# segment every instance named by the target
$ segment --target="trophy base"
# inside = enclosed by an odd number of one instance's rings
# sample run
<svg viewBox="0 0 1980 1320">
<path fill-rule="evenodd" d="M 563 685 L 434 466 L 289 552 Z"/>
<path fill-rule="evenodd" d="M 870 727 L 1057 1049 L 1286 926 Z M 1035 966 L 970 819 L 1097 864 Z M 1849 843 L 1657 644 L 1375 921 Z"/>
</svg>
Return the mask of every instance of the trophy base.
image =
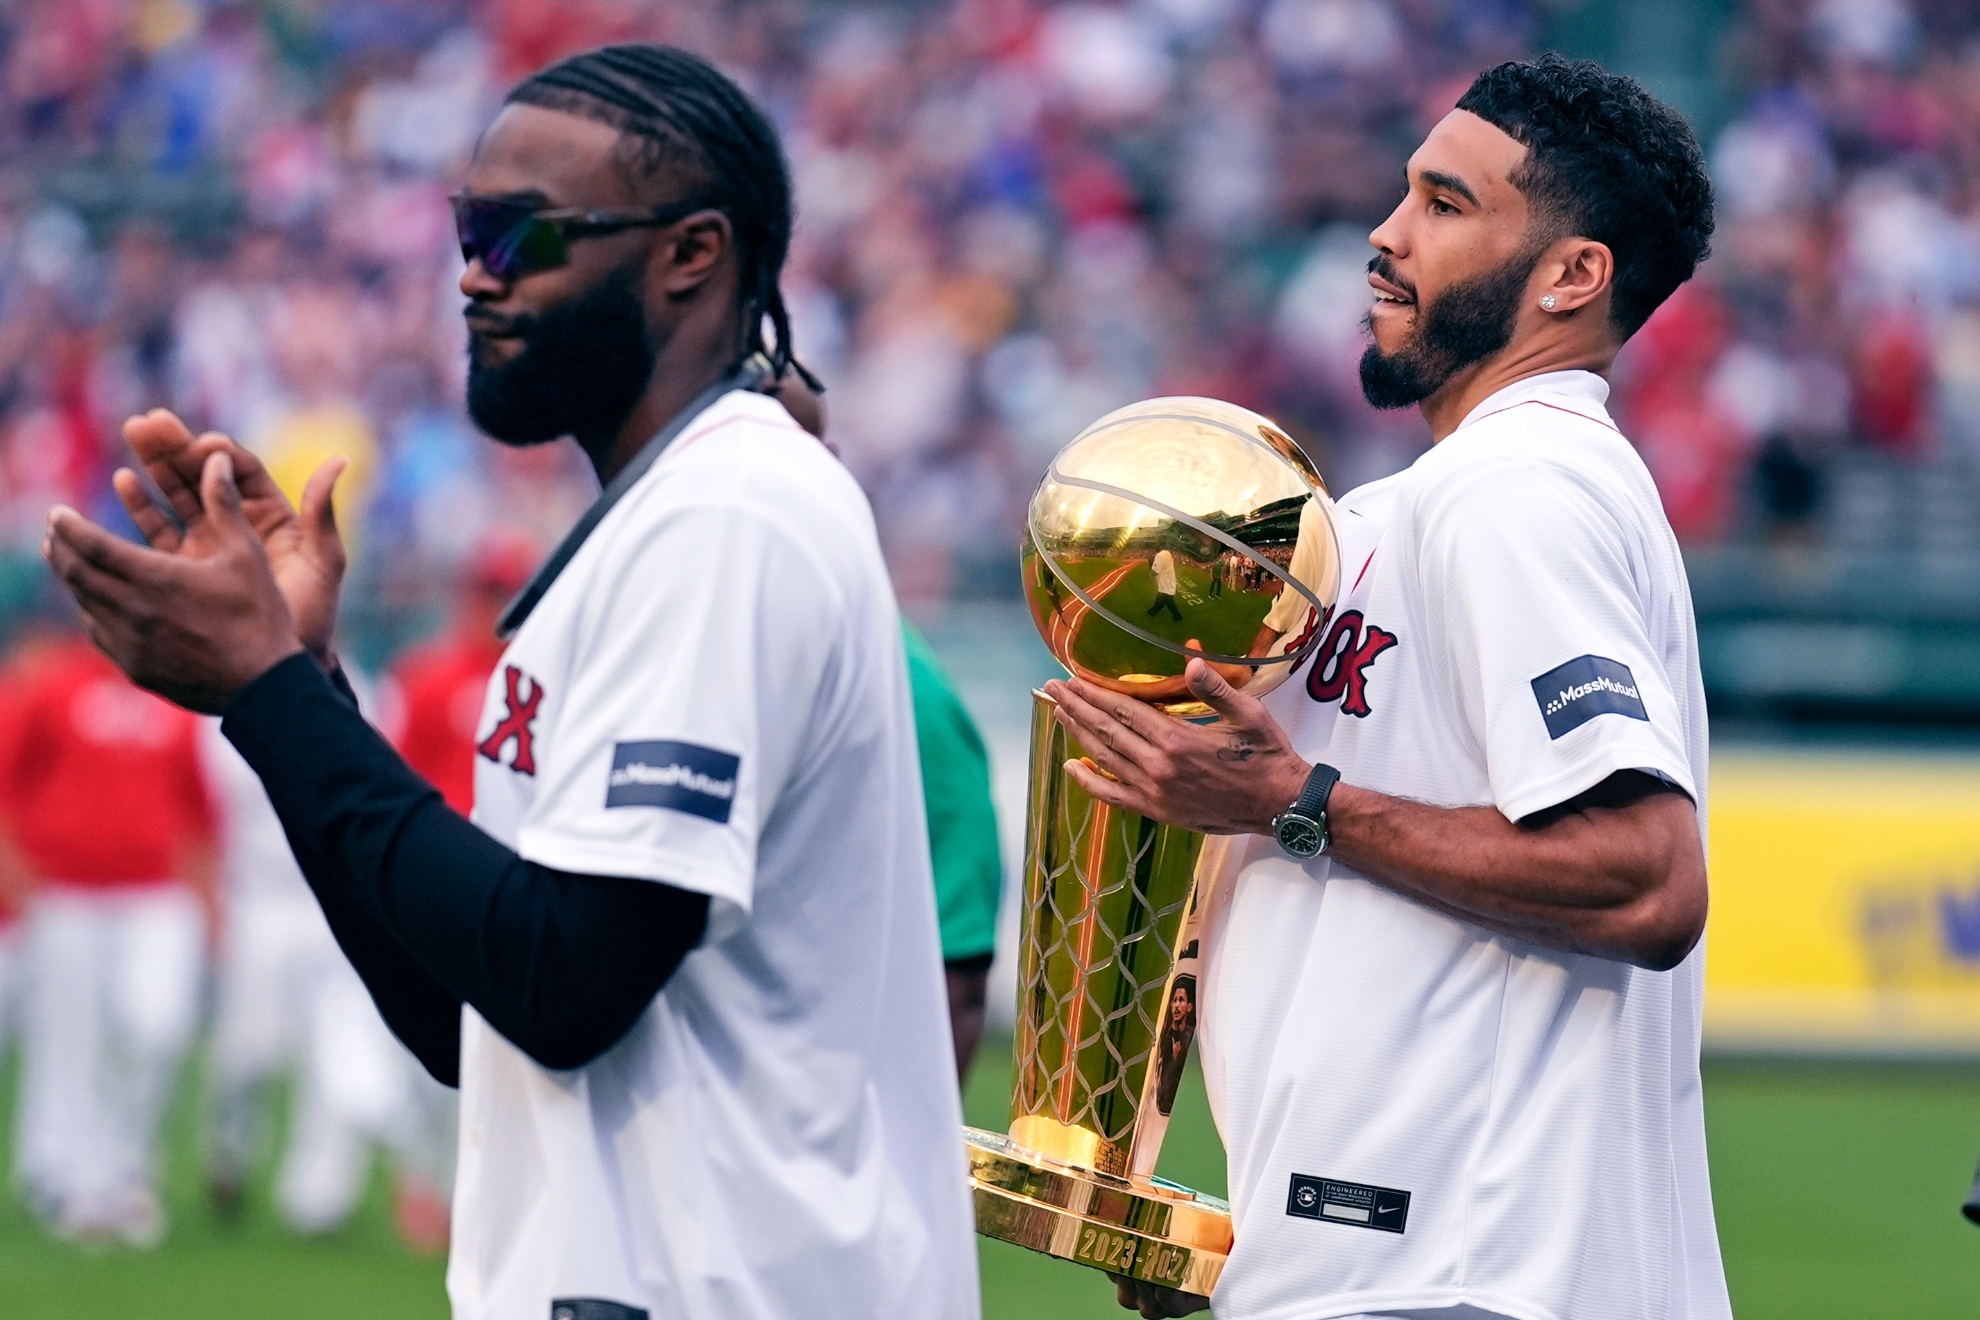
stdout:
<svg viewBox="0 0 1980 1320">
<path fill-rule="evenodd" d="M 977 1229 L 980 1234 L 1110 1273 L 1191 1293 L 1209 1295 L 1222 1271 L 1234 1237 L 1228 1204 L 1164 1180 L 1115 1177 L 1058 1161 L 1019 1145 L 1001 1134 L 965 1127 Z"/>
</svg>

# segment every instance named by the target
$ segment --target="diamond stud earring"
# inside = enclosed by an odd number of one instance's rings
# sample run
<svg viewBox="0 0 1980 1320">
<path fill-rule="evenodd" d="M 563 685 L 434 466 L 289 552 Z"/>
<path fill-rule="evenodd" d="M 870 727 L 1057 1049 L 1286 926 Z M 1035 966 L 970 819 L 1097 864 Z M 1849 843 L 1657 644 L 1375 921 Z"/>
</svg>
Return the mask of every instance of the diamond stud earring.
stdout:
<svg viewBox="0 0 1980 1320">
<path fill-rule="evenodd" d="M 1540 300 L 1540 305 L 1544 310 L 1553 311 L 1557 304 L 1556 296 L 1551 293 L 1543 296 Z"/>
</svg>

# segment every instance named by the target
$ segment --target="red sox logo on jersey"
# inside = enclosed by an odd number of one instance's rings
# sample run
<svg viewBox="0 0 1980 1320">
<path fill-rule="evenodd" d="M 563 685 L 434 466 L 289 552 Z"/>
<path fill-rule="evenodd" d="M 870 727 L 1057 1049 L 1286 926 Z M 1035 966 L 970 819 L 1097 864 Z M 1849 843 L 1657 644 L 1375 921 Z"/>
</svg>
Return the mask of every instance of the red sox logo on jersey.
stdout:
<svg viewBox="0 0 1980 1320">
<path fill-rule="evenodd" d="M 537 717 L 544 694 L 542 685 L 515 666 L 505 666 L 505 699 L 507 710 L 490 734 L 478 744 L 477 751 L 483 757 L 500 765 L 503 750 L 512 740 L 515 744 L 515 752 L 509 766 L 514 772 L 533 777 L 536 772 L 533 723 Z"/>
<path fill-rule="evenodd" d="M 1365 621 L 1362 611 L 1349 609 L 1335 617 L 1321 645 L 1316 649 L 1307 681 L 1308 695 L 1317 702 L 1341 701 L 1342 713 L 1357 717 L 1367 717 L 1371 712 L 1366 689 L 1369 667 L 1380 654 L 1398 643 L 1398 636 Z"/>
</svg>

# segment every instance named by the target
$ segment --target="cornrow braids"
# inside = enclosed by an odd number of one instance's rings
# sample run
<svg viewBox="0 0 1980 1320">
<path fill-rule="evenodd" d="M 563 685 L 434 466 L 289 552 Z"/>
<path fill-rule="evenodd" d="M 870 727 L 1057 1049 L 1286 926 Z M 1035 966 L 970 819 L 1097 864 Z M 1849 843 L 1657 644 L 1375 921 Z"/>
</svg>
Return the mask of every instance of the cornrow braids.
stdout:
<svg viewBox="0 0 1980 1320">
<path fill-rule="evenodd" d="M 789 169 L 774 125 L 738 86 L 706 60 L 677 48 L 647 42 L 604 46 L 566 58 L 523 80 L 505 100 L 575 114 L 612 126 L 626 136 L 622 163 L 637 183 L 671 166 L 694 180 L 692 193 L 728 216 L 736 238 L 741 275 L 740 295 L 746 328 L 744 355 L 763 353 L 775 380 L 794 370 L 810 389 L 823 393 L 823 385 L 794 355 L 789 315 L 779 282 L 794 222 Z M 775 346 L 765 342 L 763 322 L 768 318 Z"/>
</svg>

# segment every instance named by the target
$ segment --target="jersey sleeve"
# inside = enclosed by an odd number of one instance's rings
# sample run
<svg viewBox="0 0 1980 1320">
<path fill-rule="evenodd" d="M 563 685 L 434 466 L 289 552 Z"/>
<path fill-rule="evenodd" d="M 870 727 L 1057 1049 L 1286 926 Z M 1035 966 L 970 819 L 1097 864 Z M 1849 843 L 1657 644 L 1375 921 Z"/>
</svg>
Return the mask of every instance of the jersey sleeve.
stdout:
<svg viewBox="0 0 1980 1320">
<path fill-rule="evenodd" d="M 824 572 L 792 539 L 759 514 L 729 507 L 705 506 L 671 512 L 642 530 L 635 543 L 611 547 L 611 580 L 591 594 L 579 616 L 573 663 L 551 727 L 537 741 L 538 789 L 517 828 L 517 851 L 527 859 L 558 870 L 659 881 L 710 896 L 709 943 L 732 933 L 751 910 L 758 841 L 811 737 L 815 700 L 839 647 L 845 606 Z"/>
<path fill-rule="evenodd" d="M 1515 821 L 1574 797 L 1621 770 L 1639 770 L 1663 778 L 1696 799 L 1675 692 L 1650 633 L 1630 554 L 1632 539 L 1616 513 L 1571 473 L 1547 466 L 1509 464 L 1463 475 L 1461 487 L 1422 505 L 1421 589 L 1432 652 L 1485 756 L 1495 804 Z"/>
</svg>

